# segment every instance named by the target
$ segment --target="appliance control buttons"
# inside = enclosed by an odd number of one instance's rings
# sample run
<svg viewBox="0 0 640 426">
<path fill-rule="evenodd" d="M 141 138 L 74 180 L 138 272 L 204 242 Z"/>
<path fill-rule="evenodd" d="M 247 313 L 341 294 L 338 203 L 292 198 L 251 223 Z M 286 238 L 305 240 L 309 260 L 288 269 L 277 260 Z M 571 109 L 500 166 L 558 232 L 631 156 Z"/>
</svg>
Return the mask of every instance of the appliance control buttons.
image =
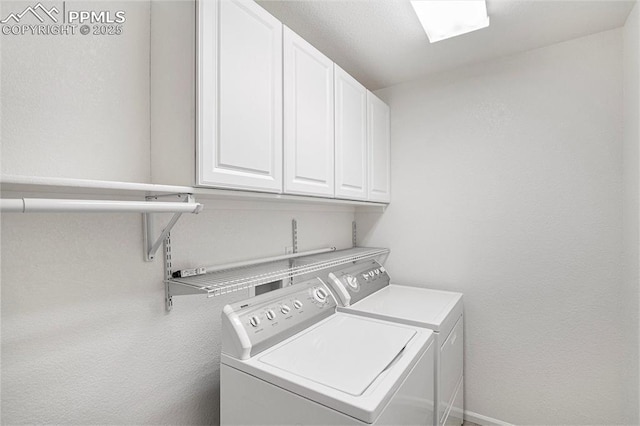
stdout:
<svg viewBox="0 0 640 426">
<path fill-rule="evenodd" d="M 314 290 L 313 295 L 314 297 L 318 302 L 322 303 L 326 302 L 326 299 L 328 295 L 324 289 L 322 288 L 318 288 Z"/>
<path fill-rule="evenodd" d="M 383 273 L 387 272 L 386 271 L 384 267 L 382 266 L 380 266 L 379 270 Z"/>
<path fill-rule="evenodd" d="M 281 310 L 282 313 L 286 315 L 287 314 L 289 313 L 291 309 L 290 308 L 289 306 L 285 304 L 286 305 L 282 305 L 280 310 Z"/>
<path fill-rule="evenodd" d="M 380 273 L 380 269 L 375 269 L 374 271 L 376 275 L 379 275 Z"/>
<path fill-rule="evenodd" d="M 257 327 L 260 323 L 260 319 L 256 316 L 252 316 L 250 319 L 250 323 L 253 327 Z"/>
<path fill-rule="evenodd" d="M 346 281 L 349 286 L 354 289 L 354 290 L 358 288 L 358 283 L 357 278 L 351 275 L 347 275 L 346 277 Z"/>
<path fill-rule="evenodd" d="M 303 306 L 302 302 L 298 300 L 294 300 L 293 305 L 295 309 L 299 309 Z"/>
<path fill-rule="evenodd" d="M 374 273 L 373 271 L 369 271 L 368 273 L 369 277 L 373 278 L 374 277 Z"/>
<path fill-rule="evenodd" d="M 362 276 L 367 282 L 369 279 L 369 275 L 367 273 L 363 273 Z"/>
<path fill-rule="evenodd" d="M 274 319 L 276 315 L 274 311 L 270 309 L 271 310 L 267 310 L 266 315 L 266 316 L 268 320 L 272 320 Z"/>
</svg>

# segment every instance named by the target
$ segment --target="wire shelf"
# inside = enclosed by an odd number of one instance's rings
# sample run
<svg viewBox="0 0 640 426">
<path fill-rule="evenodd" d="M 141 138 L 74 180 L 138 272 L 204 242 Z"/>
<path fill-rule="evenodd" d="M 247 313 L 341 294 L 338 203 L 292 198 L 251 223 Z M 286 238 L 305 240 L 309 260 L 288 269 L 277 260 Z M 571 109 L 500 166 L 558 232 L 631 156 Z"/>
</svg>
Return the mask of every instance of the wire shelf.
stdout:
<svg viewBox="0 0 640 426">
<path fill-rule="evenodd" d="M 293 278 L 362 260 L 378 258 L 388 255 L 391 250 L 384 248 L 373 248 L 357 247 L 351 249 L 341 250 L 317 255 L 303 256 L 292 262 L 288 260 L 271 262 L 258 265 L 237 268 L 213 272 L 202 275 L 183 278 L 170 278 L 166 282 L 172 295 L 193 294 L 205 294 L 209 297 L 219 296 L 273 282 Z"/>
</svg>

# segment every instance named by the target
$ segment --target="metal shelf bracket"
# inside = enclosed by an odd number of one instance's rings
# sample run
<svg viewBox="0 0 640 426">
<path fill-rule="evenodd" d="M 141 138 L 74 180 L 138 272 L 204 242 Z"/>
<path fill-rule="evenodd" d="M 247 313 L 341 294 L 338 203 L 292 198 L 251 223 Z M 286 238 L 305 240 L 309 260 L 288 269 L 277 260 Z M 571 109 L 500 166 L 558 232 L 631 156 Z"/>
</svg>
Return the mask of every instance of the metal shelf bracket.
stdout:
<svg viewBox="0 0 640 426">
<path fill-rule="evenodd" d="M 352 223 L 352 246 L 353 248 L 357 247 L 357 225 L 355 219 Z"/>
<path fill-rule="evenodd" d="M 163 254 L 165 281 L 165 306 L 167 312 L 171 311 L 173 306 L 173 300 L 170 288 L 169 280 L 172 278 L 172 267 L 171 250 L 171 246 L 170 233 L 168 233 L 166 237 L 163 241 Z"/>
<path fill-rule="evenodd" d="M 173 227 L 181 217 L 182 213 L 175 213 L 157 238 L 154 237 L 155 226 L 154 213 L 143 213 L 143 227 L 145 258 L 146 261 L 153 261 L 159 248 L 168 236 Z M 156 200 L 160 197 L 173 197 L 184 198 L 184 203 L 195 203 L 192 194 L 171 194 L 167 195 L 146 196 L 146 201 Z M 201 205 L 194 213 L 199 213 L 202 209 Z"/>
<path fill-rule="evenodd" d="M 292 219 L 292 251 L 294 254 L 298 252 L 298 234 L 297 225 L 297 221 L 294 217 L 294 219 Z"/>
</svg>

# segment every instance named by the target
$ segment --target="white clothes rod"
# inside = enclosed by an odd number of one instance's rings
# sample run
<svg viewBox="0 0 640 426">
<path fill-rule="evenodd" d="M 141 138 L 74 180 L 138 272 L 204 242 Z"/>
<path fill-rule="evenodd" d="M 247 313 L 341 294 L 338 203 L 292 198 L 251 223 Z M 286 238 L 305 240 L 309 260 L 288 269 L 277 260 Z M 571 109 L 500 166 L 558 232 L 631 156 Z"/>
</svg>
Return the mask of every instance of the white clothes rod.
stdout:
<svg viewBox="0 0 640 426">
<path fill-rule="evenodd" d="M 91 200 L 57 199 L 45 199 L 24 198 L 20 199 L 0 199 L 0 212 L 34 213 L 77 212 L 98 213 L 120 212 L 141 213 L 199 213 L 203 208 L 203 204 L 192 202 L 155 202 L 133 201 Z"/>
<path fill-rule="evenodd" d="M 207 273 L 209 273 L 238 268 L 247 267 L 273 262 L 292 259 L 307 256 L 326 253 L 336 251 L 336 247 L 329 247 L 331 248 L 320 249 L 285 255 L 271 257 L 225 264 L 207 267 L 205 268 Z"/>
</svg>

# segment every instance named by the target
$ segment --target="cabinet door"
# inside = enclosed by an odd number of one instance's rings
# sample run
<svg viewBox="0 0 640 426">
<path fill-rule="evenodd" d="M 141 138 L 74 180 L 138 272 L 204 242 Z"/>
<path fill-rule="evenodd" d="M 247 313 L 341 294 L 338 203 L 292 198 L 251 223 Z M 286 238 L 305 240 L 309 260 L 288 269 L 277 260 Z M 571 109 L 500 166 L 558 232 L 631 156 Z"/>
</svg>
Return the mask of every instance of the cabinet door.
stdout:
<svg viewBox="0 0 640 426">
<path fill-rule="evenodd" d="M 198 88 L 198 185 L 278 192 L 282 192 L 282 24 L 253 1 L 249 0 L 234 0 L 206 1 L 199 1 Z"/>
<path fill-rule="evenodd" d="M 335 174 L 335 194 L 336 198 L 363 200 L 368 199 L 367 182 L 367 164 L 366 105 L 367 89 L 338 66 L 334 64 L 335 74 Z"/>
<path fill-rule="evenodd" d="M 390 202 L 390 111 L 388 106 L 382 101 L 370 92 L 367 92 L 367 126 L 368 148 L 368 168 L 369 172 L 368 187 L 368 199 L 371 201 L 384 202 Z"/>
<path fill-rule="evenodd" d="M 326 196 L 334 196 L 334 87 L 333 62 L 291 30 L 285 26 L 283 31 L 284 79 L 284 188 L 286 193 Z"/>
</svg>

